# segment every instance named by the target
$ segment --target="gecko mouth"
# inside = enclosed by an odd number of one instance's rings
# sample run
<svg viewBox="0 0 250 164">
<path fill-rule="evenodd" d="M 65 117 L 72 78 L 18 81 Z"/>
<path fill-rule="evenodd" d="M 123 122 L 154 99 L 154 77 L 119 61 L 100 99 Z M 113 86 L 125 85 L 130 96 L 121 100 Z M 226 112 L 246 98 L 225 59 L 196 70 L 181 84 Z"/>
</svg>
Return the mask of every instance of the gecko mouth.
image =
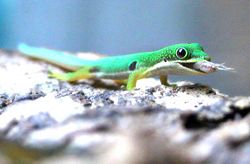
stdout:
<svg viewBox="0 0 250 164">
<path fill-rule="evenodd" d="M 210 69 L 204 69 L 205 65 L 206 64 L 202 64 L 202 62 L 196 61 L 177 61 L 171 62 L 171 61 L 169 62 L 162 62 L 158 63 L 151 67 L 146 70 L 145 73 L 148 76 L 152 76 L 165 74 L 182 75 L 204 75 L 211 72 Z"/>
</svg>

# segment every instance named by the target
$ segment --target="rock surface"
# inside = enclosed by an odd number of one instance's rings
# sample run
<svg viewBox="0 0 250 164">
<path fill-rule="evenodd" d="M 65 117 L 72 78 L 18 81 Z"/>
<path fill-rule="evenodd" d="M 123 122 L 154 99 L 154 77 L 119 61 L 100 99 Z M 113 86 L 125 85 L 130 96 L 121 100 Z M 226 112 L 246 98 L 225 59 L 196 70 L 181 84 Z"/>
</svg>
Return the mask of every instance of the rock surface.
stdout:
<svg viewBox="0 0 250 164">
<path fill-rule="evenodd" d="M 250 163 L 250 97 L 229 97 L 208 86 L 186 82 L 178 82 L 178 87 L 166 87 L 159 84 L 158 80 L 152 79 L 145 79 L 140 81 L 136 89 L 132 91 L 126 91 L 114 85 L 110 81 L 100 82 L 82 81 L 76 84 L 71 84 L 47 78 L 47 69 L 59 69 L 43 62 L 25 58 L 13 52 L 0 51 L 0 72 L 1 76 L 0 85 L 0 151 L 0 163 L 17 162 L 61 163 L 79 162 L 92 163 L 150 163 L 154 162 L 167 163 L 246 163 Z"/>
</svg>

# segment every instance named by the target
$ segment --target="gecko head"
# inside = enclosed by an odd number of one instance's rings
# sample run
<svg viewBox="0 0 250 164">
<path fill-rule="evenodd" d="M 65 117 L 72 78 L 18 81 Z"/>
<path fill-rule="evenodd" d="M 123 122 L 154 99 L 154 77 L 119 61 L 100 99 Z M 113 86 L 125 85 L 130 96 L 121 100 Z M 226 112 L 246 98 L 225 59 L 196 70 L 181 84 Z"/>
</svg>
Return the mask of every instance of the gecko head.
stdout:
<svg viewBox="0 0 250 164">
<path fill-rule="evenodd" d="M 211 59 L 207 53 L 205 53 L 203 47 L 198 43 L 189 43 L 191 44 L 185 43 L 187 44 L 176 44 L 163 49 L 163 57 L 164 57 L 169 61 L 174 61 L 182 63 L 185 63 L 202 61 L 207 60 L 205 61 L 210 61 Z M 165 56 L 164 56 L 165 54 L 169 54 Z"/>
<path fill-rule="evenodd" d="M 202 46 L 198 43 L 194 43 L 186 44 L 188 43 L 184 44 L 178 44 L 170 46 L 164 49 L 161 50 L 163 50 L 162 57 L 165 62 L 168 62 L 166 61 L 177 63 L 186 68 L 188 72 L 189 71 L 194 73 L 202 73 L 202 71 L 198 69 L 193 67 L 193 66 L 196 62 L 209 61 L 211 60 L 211 58 L 204 50 Z"/>
</svg>

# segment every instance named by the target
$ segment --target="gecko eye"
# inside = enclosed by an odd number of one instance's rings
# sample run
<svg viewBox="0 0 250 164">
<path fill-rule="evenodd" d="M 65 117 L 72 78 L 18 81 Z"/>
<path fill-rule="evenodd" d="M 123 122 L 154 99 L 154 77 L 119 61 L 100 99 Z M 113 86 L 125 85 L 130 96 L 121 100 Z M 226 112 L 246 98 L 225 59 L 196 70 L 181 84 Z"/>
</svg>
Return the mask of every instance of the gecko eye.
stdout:
<svg viewBox="0 0 250 164">
<path fill-rule="evenodd" d="M 187 50 L 184 48 L 180 48 L 176 50 L 176 54 L 177 58 L 182 59 L 184 59 L 188 54 Z"/>
</svg>

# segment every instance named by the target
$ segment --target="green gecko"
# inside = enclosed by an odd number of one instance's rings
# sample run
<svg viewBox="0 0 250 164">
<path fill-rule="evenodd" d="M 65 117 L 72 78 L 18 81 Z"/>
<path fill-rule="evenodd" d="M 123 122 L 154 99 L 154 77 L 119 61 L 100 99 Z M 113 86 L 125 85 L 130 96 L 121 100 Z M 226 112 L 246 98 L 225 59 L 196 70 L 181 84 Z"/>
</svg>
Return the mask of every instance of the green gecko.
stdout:
<svg viewBox="0 0 250 164">
<path fill-rule="evenodd" d="M 139 79 L 157 76 L 160 77 L 161 84 L 169 86 L 168 77 L 169 74 L 184 75 L 204 75 L 214 71 L 203 71 L 195 67 L 194 64 L 198 62 L 209 61 L 211 59 L 199 43 L 192 43 L 188 44 L 177 44 L 165 47 L 159 50 L 148 52 L 144 52 L 125 55 L 104 57 L 96 60 L 88 60 L 82 59 L 69 53 L 62 52 L 41 48 L 31 47 L 25 44 L 20 44 L 17 49 L 23 54 L 30 57 L 40 59 L 52 63 L 72 72 L 65 73 L 50 73 L 49 76 L 63 81 L 74 82 L 83 79 L 112 79 L 118 82 L 122 82 L 126 84 L 126 89 L 131 90 L 136 87 L 136 83 Z"/>
</svg>

